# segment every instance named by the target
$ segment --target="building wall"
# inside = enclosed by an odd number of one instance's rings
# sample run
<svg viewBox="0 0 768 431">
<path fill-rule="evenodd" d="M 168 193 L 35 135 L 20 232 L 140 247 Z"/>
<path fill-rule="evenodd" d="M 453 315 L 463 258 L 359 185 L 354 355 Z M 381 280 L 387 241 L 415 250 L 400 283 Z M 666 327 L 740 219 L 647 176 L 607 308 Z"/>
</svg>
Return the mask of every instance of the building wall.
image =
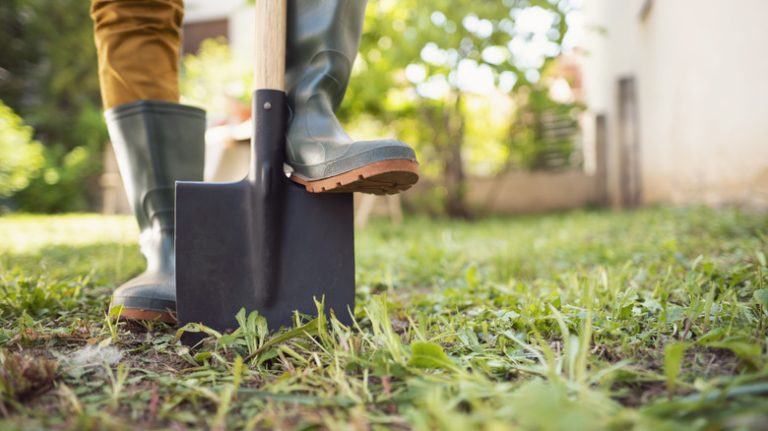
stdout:
<svg viewBox="0 0 768 431">
<path fill-rule="evenodd" d="M 214 1 L 208 0 L 184 0 L 185 11 L 184 18 L 184 23 L 195 23 L 225 18 L 234 13 L 239 9 L 245 7 L 245 0 L 218 0 Z"/>
<path fill-rule="evenodd" d="M 588 31 L 583 44 L 585 53 L 582 57 L 585 97 L 592 112 L 607 114 L 609 192 L 613 203 L 621 202 L 619 182 L 621 166 L 618 148 L 618 79 L 634 76 L 637 86 L 642 202 L 702 203 L 715 204 L 731 203 L 768 206 L 768 55 L 764 54 L 768 31 L 763 19 L 768 13 L 768 2 L 764 0 L 741 0 L 727 3 L 715 0 L 621 0 L 585 0 L 583 7 L 585 23 L 592 28 L 601 28 L 605 31 Z"/>
<path fill-rule="evenodd" d="M 468 177 L 467 183 L 466 201 L 469 207 L 481 213 L 506 214 L 538 213 L 578 208 L 597 204 L 599 200 L 597 193 L 596 177 L 577 170 L 558 172 L 509 172 L 498 178 L 478 177 Z"/>
<path fill-rule="evenodd" d="M 227 24 L 227 39 L 233 51 L 242 58 L 250 58 L 254 55 L 255 45 L 255 34 L 253 6 L 249 6 L 245 0 L 185 0 L 185 11 L 184 24 L 188 25 L 226 20 Z"/>
</svg>

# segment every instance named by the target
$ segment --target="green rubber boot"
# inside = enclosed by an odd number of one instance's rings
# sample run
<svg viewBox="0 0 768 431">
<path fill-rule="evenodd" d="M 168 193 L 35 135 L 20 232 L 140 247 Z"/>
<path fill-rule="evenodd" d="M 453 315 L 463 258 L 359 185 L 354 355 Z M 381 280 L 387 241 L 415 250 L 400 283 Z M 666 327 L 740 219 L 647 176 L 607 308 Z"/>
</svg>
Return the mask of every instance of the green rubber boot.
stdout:
<svg viewBox="0 0 768 431">
<path fill-rule="evenodd" d="M 379 194 L 392 194 L 407 189 L 418 180 L 418 164 L 413 150 L 406 144 L 396 140 L 354 141 L 347 135 L 334 114 L 344 96 L 359 46 L 366 5 L 366 0 L 288 0 L 288 13 L 286 77 L 288 100 L 292 113 L 287 136 L 287 162 L 291 169 L 291 179 L 303 185 L 311 192 L 361 192 Z"/>
<path fill-rule="evenodd" d="M 203 181 L 205 112 L 196 108 L 163 101 L 139 101 L 106 110 L 105 115 L 108 128 L 128 197 L 140 229 L 140 248 L 147 261 L 147 268 L 145 272 L 123 284 L 114 292 L 110 307 L 123 306 L 123 318 L 134 320 L 158 320 L 174 324 L 176 306 L 174 232 L 175 180 Z"/>
</svg>

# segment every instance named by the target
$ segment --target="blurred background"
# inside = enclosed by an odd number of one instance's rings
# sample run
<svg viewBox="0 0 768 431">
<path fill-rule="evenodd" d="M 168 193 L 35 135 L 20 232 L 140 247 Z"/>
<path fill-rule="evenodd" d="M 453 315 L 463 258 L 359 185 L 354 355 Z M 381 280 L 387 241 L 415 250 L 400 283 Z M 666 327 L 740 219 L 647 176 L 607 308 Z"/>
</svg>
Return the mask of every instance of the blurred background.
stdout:
<svg viewBox="0 0 768 431">
<path fill-rule="evenodd" d="M 416 146 L 424 177 L 415 187 L 399 197 L 357 197 L 359 226 L 375 215 L 401 220 L 403 212 L 464 218 L 498 214 L 529 213 L 599 206 L 622 208 L 659 204 L 700 204 L 768 209 L 768 60 L 764 45 L 768 37 L 768 1 L 742 0 L 727 3 L 714 0 L 429 0 L 372 0 L 369 4 L 361 49 L 340 115 L 355 138 L 394 136 Z M 93 35 L 86 0 L 3 0 L 0 4 L 0 184 L 0 212 L 129 212 L 102 118 Z M 206 178 L 213 181 L 238 178 L 247 167 L 248 126 L 253 52 L 252 2 L 245 0 L 187 0 L 181 78 L 183 102 L 208 109 Z"/>
</svg>

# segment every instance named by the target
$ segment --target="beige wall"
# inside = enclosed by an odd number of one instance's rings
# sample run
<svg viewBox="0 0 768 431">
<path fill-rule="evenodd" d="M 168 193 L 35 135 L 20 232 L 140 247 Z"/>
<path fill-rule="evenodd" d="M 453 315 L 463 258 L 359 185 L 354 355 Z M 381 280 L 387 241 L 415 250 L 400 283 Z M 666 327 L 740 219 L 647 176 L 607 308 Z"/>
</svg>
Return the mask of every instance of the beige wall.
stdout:
<svg viewBox="0 0 768 431">
<path fill-rule="evenodd" d="M 655 0 L 645 17 L 640 16 L 645 0 L 585 0 L 583 7 L 585 25 L 602 28 L 604 32 L 588 31 L 583 44 L 586 54 L 582 57 L 585 97 L 593 113 L 606 113 L 608 117 L 609 188 L 614 202 L 618 201 L 618 177 L 617 80 L 623 77 L 634 76 L 637 82 L 639 109 L 640 168 L 643 202 L 702 203 L 714 204 L 731 203 L 768 206 L 768 57 L 766 53 L 768 0 L 741 0 L 730 2 L 714 0 Z"/>
<path fill-rule="evenodd" d="M 566 171 L 562 172 L 510 172 L 499 178 L 484 178 L 470 177 L 467 182 L 466 201 L 469 207 L 479 211 L 500 214 L 536 213 L 577 208 L 596 203 L 598 199 L 595 177 L 579 171 Z"/>
</svg>

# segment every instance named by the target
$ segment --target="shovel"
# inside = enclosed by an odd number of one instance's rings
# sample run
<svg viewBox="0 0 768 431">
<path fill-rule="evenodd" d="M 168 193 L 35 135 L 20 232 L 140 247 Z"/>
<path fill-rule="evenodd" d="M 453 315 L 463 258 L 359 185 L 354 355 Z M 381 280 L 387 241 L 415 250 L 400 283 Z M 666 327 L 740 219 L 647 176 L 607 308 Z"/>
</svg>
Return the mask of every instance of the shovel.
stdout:
<svg viewBox="0 0 768 431">
<path fill-rule="evenodd" d="M 340 321 L 349 323 L 354 305 L 354 243 L 352 194 L 348 193 L 328 194 L 308 193 L 304 187 L 289 180 L 284 173 L 287 108 L 285 88 L 286 0 L 258 0 L 256 4 L 256 60 L 253 101 L 253 133 L 249 174 L 241 181 L 229 183 L 176 182 L 176 281 L 178 322 L 182 325 L 193 322 L 203 324 L 220 332 L 237 328 L 235 315 L 243 307 L 247 312 L 256 311 L 266 319 L 270 329 L 291 325 L 294 313 L 317 314 L 316 300 L 324 302 L 326 313 L 333 311 Z M 182 340 L 189 344 L 200 338 L 188 333 Z"/>
</svg>

